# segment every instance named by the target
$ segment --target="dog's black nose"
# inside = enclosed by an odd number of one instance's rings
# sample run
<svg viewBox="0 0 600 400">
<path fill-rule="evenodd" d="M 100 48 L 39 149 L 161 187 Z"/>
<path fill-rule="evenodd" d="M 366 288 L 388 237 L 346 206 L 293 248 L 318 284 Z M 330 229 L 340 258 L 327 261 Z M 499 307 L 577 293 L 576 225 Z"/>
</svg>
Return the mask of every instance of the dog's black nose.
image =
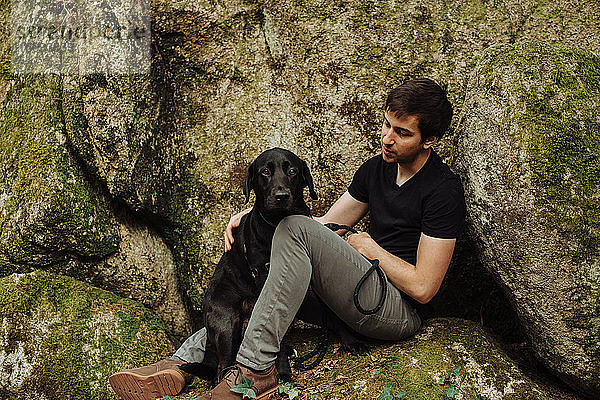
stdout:
<svg viewBox="0 0 600 400">
<path fill-rule="evenodd" d="M 275 198 L 277 201 L 281 201 L 288 200 L 290 197 L 290 193 L 283 191 L 277 191 L 275 194 Z"/>
</svg>

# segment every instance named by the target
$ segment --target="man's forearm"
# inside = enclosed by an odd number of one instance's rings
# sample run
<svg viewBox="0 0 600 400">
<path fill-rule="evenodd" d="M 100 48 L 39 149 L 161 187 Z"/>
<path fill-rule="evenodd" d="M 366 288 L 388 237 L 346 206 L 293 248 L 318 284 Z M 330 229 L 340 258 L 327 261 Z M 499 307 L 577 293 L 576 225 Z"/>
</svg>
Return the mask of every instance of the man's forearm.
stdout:
<svg viewBox="0 0 600 400">
<path fill-rule="evenodd" d="M 379 260 L 379 265 L 392 284 L 420 303 L 425 303 L 430 300 L 427 295 L 427 286 L 417 272 L 417 267 L 390 253 L 380 247 L 379 250 L 374 252 L 373 257 L 366 258 Z"/>
<path fill-rule="evenodd" d="M 409 263 L 378 246 L 378 248 L 373 248 L 366 257 L 372 260 L 378 258 L 380 266 L 392 284 L 405 293 L 417 301 L 425 304 L 429 299 L 427 295 L 426 286 L 419 275 L 416 266 Z"/>
<path fill-rule="evenodd" d="M 413 265 L 390 253 L 377 244 L 367 233 L 362 232 L 348 237 L 348 243 L 368 259 L 378 259 L 381 267 L 392 284 L 420 303 L 426 303 L 433 298 L 441 285 L 451 259 L 456 239 L 438 239 L 422 234 L 417 248 L 416 265 Z"/>
</svg>

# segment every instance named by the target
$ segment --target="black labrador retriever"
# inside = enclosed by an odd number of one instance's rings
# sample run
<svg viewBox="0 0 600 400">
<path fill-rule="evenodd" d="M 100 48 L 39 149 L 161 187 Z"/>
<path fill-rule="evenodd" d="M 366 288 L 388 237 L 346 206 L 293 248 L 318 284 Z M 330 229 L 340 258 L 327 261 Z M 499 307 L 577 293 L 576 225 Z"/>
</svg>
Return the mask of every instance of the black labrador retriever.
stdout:
<svg viewBox="0 0 600 400">
<path fill-rule="evenodd" d="M 272 238 L 277 225 L 285 216 L 297 214 L 310 216 L 310 210 L 304 200 L 303 189 L 308 186 L 311 199 L 317 199 L 312 178 L 307 164 L 292 152 L 279 148 L 274 148 L 261 153 L 249 167 L 243 191 L 248 203 L 250 191 L 254 190 L 256 198 L 252 210 L 242 218 L 239 226 L 234 232 L 234 241 L 231 250 L 222 256 L 216 268 L 205 293 L 203 303 L 204 321 L 207 331 L 207 345 L 203 363 L 191 363 L 181 366 L 185 371 L 209 380 L 218 379 L 221 371 L 234 363 L 252 309 L 267 277 Z M 277 364 L 280 377 L 285 380 L 291 380 L 291 371 L 288 359 L 291 348 L 283 345 Z"/>
<path fill-rule="evenodd" d="M 310 198 L 317 200 L 312 178 L 307 164 L 292 152 L 278 147 L 262 152 L 249 167 L 243 190 L 247 204 L 250 196 L 250 191 L 254 190 L 256 197 L 252 210 L 242 218 L 239 226 L 234 232 L 234 241 L 231 250 L 222 256 L 210 281 L 203 300 L 204 321 L 207 331 L 207 344 L 203 363 L 190 363 L 180 366 L 185 371 L 216 383 L 222 370 L 234 364 L 245 329 L 256 300 L 267 278 L 272 239 L 276 226 L 284 217 L 296 214 L 310 216 L 310 210 L 304 200 L 303 189 L 308 186 Z M 354 354 L 365 354 L 369 349 L 368 341 L 349 329 L 338 317 L 323 304 L 315 304 L 314 300 L 305 302 L 301 309 L 313 308 L 325 313 L 326 324 L 337 333 L 342 343 L 342 348 Z M 291 381 L 289 358 L 294 350 L 282 342 L 280 354 L 276 362 L 280 378 L 285 381 Z"/>
</svg>

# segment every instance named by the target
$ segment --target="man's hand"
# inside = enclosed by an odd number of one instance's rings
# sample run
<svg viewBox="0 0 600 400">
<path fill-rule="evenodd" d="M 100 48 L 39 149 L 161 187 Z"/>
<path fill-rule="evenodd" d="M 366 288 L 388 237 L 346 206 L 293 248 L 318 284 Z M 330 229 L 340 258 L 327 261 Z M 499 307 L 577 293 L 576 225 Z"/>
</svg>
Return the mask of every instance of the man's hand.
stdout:
<svg viewBox="0 0 600 400">
<path fill-rule="evenodd" d="M 234 215 L 231 217 L 224 233 L 225 249 L 225 253 L 231 250 L 234 240 L 233 233 L 233 229 L 239 226 L 241 221 L 241 218 L 245 215 L 250 212 L 252 208 L 249 208 L 244 210 L 239 213 Z"/>
<path fill-rule="evenodd" d="M 374 241 L 368 233 L 364 232 L 360 232 L 358 233 L 349 235 L 347 239 L 348 244 L 349 244 L 365 257 L 369 259 L 375 259 L 380 252 L 381 247 Z"/>
</svg>

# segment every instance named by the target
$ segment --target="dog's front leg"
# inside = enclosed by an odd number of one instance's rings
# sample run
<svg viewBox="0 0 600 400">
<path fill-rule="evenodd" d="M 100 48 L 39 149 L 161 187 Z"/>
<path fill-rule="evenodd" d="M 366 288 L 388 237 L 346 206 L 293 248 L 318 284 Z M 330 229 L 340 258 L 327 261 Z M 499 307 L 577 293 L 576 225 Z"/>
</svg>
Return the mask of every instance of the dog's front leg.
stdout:
<svg viewBox="0 0 600 400">
<path fill-rule="evenodd" d="M 234 364 L 241 341 L 241 319 L 238 313 L 232 312 L 227 313 L 212 313 L 207 316 L 207 326 L 212 327 L 208 331 L 208 340 L 214 342 L 217 356 L 217 374 L 216 379 L 219 380 L 222 370 Z"/>
</svg>

